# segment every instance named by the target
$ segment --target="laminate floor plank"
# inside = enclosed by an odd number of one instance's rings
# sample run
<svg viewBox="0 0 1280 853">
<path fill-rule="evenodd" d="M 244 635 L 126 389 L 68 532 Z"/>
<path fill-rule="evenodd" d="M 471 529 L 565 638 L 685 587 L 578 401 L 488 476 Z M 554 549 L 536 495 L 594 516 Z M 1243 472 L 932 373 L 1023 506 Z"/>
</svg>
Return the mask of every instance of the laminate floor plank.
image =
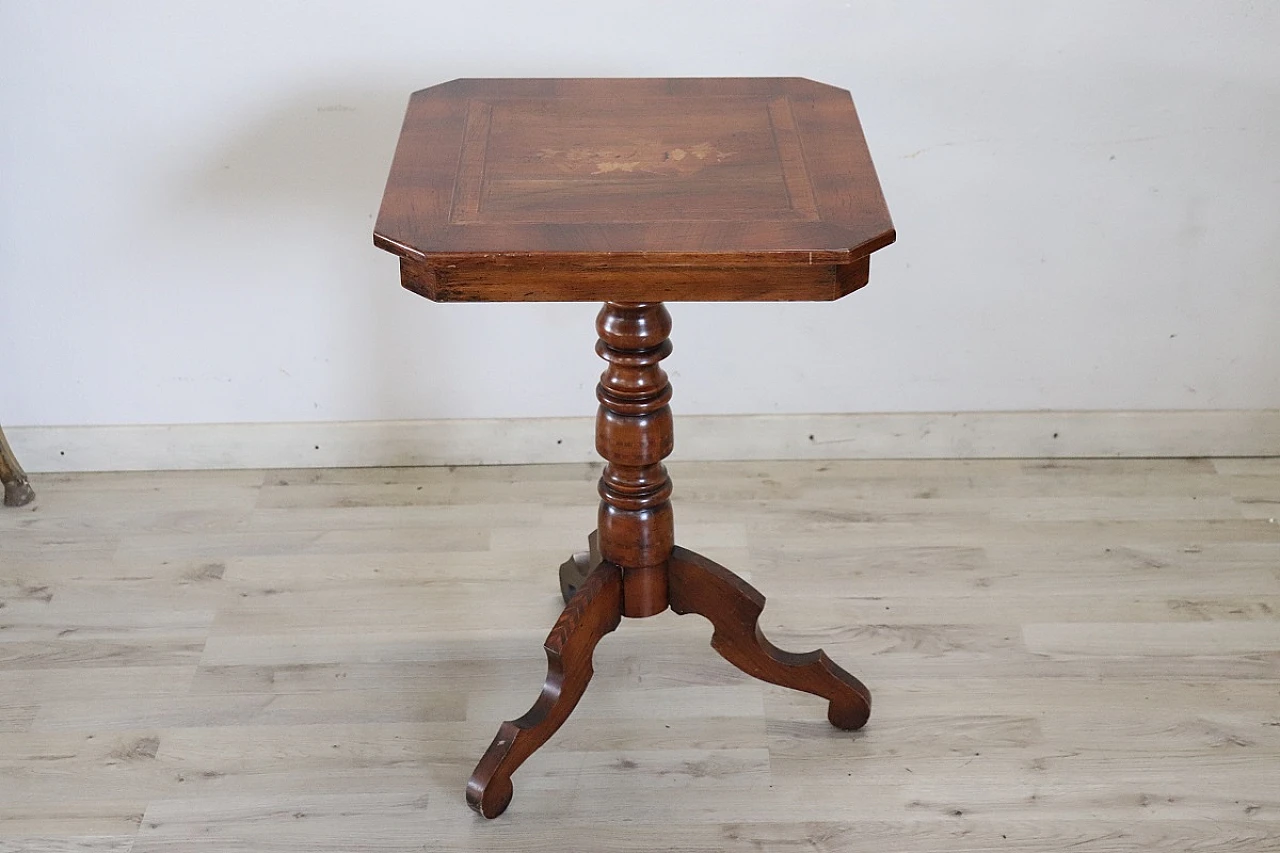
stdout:
<svg viewBox="0 0 1280 853">
<path fill-rule="evenodd" d="M 586 548 L 600 465 L 77 474 L 43 477 L 35 506 L 0 513 L 0 853 L 218 853 L 296 851 L 752 851 L 782 849 L 932 853 L 1181 851 L 1239 853 L 1280 852 L 1280 467 L 1274 459 L 673 462 L 678 541 L 742 574 L 770 599 L 760 624 L 776 646 L 797 652 L 819 647 L 867 683 L 876 698 L 870 725 L 852 734 L 827 725 L 824 700 L 749 679 L 710 649 L 711 625 L 699 616 L 627 620 L 595 649 L 595 678 L 568 724 L 515 775 L 516 797 L 504 817 L 482 822 L 463 805 L 462 786 L 501 721 L 521 715 L 538 695 L 547 666 L 541 645 L 561 608 L 555 570 L 569 553 Z"/>
</svg>

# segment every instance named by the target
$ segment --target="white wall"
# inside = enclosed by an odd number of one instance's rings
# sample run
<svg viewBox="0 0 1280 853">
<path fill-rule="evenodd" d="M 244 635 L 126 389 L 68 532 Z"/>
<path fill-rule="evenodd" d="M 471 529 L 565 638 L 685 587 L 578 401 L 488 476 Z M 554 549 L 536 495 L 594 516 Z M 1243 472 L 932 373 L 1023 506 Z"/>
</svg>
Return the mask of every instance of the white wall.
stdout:
<svg viewBox="0 0 1280 853">
<path fill-rule="evenodd" d="M 0 421 L 4 426 L 586 415 L 594 410 L 593 305 L 434 305 L 398 288 L 396 260 L 373 249 L 370 234 L 407 93 L 458 76 L 804 75 L 853 90 L 901 238 L 875 258 L 871 287 L 835 305 L 674 305 L 676 401 L 680 413 L 1278 408 L 1280 396 L 1280 3 L 1026 0 L 955 2 L 396 2 L 221 2 L 0 0 Z"/>
</svg>

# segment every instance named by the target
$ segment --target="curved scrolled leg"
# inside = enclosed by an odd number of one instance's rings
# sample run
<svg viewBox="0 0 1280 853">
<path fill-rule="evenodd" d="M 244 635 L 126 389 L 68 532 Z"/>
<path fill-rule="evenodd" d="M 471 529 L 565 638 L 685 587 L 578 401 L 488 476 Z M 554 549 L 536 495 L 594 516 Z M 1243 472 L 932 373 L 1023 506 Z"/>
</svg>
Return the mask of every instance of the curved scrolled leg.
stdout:
<svg viewBox="0 0 1280 853">
<path fill-rule="evenodd" d="M 588 537 L 589 551 L 574 553 L 560 568 L 559 575 L 562 597 L 566 604 L 585 582 L 586 578 L 602 561 L 599 550 L 598 541 L 598 533 L 594 530 Z"/>
<path fill-rule="evenodd" d="M 541 693 L 531 709 L 517 720 L 505 722 L 468 781 L 466 796 L 468 804 L 485 818 L 493 818 L 505 811 L 512 797 L 511 775 L 524 761 L 556 732 L 576 706 L 593 674 L 591 656 L 599 640 L 618 626 L 621 616 L 622 571 L 615 565 L 605 562 L 591 573 L 561 614 L 544 645 L 548 661 L 548 673 Z"/>
<path fill-rule="evenodd" d="M 29 503 L 34 499 L 35 494 L 26 475 L 17 461 L 6 440 L 2 429 L 0 429 L 0 481 L 3 485 L 4 506 L 19 507 Z"/>
<path fill-rule="evenodd" d="M 746 673 L 772 683 L 820 696 L 829 700 L 828 718 L 835 727 L 848 730 L 861 728 L 870 716 L 871 694 L 859 680 L 835 664 L 821 650 L 800 654 L 782 651 L 772 645 L 760 630 L 758 622 L 765 603 L 763 595 L 727 569 L 693 552 L 677 547 L 673 552 L 669 566 L 669 593 L 671 608 L 679 614 L 697 613 L 712 622 L 714 629 L 711 645 L 720 655 Z"/>
</svg>

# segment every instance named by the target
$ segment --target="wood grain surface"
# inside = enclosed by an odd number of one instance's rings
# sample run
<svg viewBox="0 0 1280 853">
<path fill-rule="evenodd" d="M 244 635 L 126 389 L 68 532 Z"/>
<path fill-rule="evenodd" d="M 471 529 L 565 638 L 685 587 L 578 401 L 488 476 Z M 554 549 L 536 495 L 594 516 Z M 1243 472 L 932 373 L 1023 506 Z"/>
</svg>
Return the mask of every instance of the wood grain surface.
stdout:
<svg viewBox="0 0 1280 853">
<path fill-rule="evenodd" d="M 411 96 L 375 229 L 374 244 L 401 257 L 403 285 L 436 301 L 525 301 L 828 300 L 838 298 L 867 283 L 867 256 L 894 241 L 895 233 L 851 97 L 845 90 L 799 78 L 597 79 L 465 79 L 434 86 Z"/>
<path fill-rule="evenodd" d="M 1018 851 L 1269 853 L 1280 840 L 1280 525 L 1280 460 L 673 463 L 681 543 L 739 571 L 769 595 L 760 626 L 781 648 L 823 648 L 876 691 L 876 714 L 862 731 L 840 732 L 823 719 L 825 700 L 750 679 L 709 648 L 707 622 L 669 613 L 629 622 L 595 649 L 593 684 L 564 728 L 521 767 L 519 796 L 501 820 L 484 822 L 466 807 L 460 789 L 500 722 L 536 697 L 547 663 L 540 644 L 563 607 L 555 571 L 594 515 L 599 466 L 46 475 L 35 504 L 0 514 L 0 851 L 535 851 Z"/>
</svg>

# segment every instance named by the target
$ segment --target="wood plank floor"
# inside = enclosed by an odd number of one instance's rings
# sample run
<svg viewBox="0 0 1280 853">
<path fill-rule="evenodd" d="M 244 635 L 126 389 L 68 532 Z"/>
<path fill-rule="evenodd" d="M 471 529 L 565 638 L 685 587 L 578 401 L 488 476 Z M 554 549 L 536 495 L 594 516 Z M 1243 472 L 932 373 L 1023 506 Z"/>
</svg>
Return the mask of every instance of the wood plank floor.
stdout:
<svg viewBox="0 0 1280 853">
<path fill-rule="evenodd" d="M 800 652 L 820 645 L 868 684 L 876 698 L 871 724 L 858 734 L 830 729 L 821 700 L 750 680 L 713 654 L 706 621 L 670 614 L 625 624 L 599 646 L 593 685 L 568 725 L 515 775 L 515 801 L 505 816 L 485 823 L 463 805 L 464 781 L 501 721 L 525 712 L 545 674 L 541 643 L 560 609 L 554 571 L 594 521 L 594 466 L 64 475 L 38 478 L 35 508 L 0 511 L 0 851 L 642 851 L 1183 851 L 1280 851 L 1280 460 L 1274 460 L 820 462 L 673 464 L 679 542 L 744 574 L 770 598 L 763 625 L 777 645 Z"/>
</svg>

